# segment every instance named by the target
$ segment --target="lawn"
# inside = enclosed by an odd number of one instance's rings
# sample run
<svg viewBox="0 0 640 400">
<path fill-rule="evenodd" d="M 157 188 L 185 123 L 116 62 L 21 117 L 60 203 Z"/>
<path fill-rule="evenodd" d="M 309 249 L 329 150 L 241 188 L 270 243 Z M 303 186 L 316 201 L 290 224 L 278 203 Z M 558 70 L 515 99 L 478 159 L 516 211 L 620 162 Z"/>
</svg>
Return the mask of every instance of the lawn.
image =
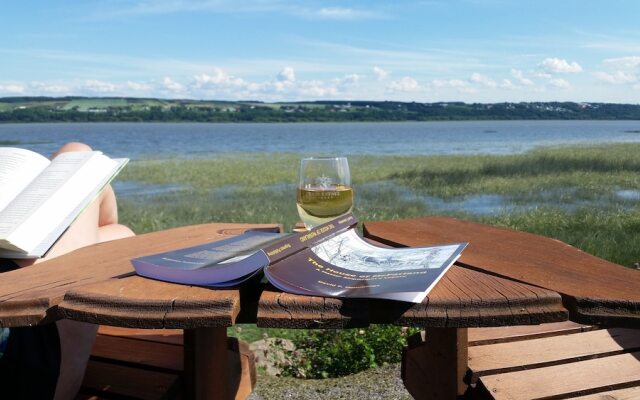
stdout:
<svg viewBox="0 0 640 400">
<path fill-rule="evenodd" d="M 109 107 L 125 107 L 128 103 L 126 99 L 108 98 L 103 99 L 75 99 L 68 102 L 63 108 L 63 110 L 70 110 L 76 107 L 80 110 L 97 109 L 103 109 Z"/>
</svg>

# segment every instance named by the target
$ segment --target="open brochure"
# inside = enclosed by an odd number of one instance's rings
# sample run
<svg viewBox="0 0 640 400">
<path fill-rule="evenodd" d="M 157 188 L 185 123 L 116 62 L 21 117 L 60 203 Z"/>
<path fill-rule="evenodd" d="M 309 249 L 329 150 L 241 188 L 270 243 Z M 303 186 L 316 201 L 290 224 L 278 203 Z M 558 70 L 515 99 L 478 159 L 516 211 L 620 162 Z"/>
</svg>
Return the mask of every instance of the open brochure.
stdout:
<svg viewBox="0 0 640 400">
<path fill-rule="evenodd" d="M 125 165 L 129 159 L 111 159 L 98 151 L 62 153 L 52 161 L 37 153 L 20 148 L 0 147 L 0 226 L 0 258 L 38 258 L 44 255 L 78 216 Z"/>
<path fill-rule="evenodd" d="M 356 219 L 352 214 L 320 226 L 309 232 L 283 234 L 261 231 L 249 231 L 232 238 L 172 251 L 138 258 L 131 260 L 137 274 L 147 277 L 171 282 L 214 287 L 223 287 L 236 286 L 258 274 L 268 265 L 283 259 L 314 243 L 321 241 L 356 224 Z"/>
<path fill-rule="evenodd" d="M 460 243 L 428 247 L 406 248 L 384 248 L 372 245 L 363 240 L 354 229 L 350 229 L 267 267 L 264 272 L 269 281 L 281 290 L 292 293 L 328 297 L 378 298 L 420 303 L 460 255 L 467 243 Z"/>
<path fill-rule="evenodd" d="M 263 232 L 250 231 L 233 238 L 194 247 L 139 258 L 131 261 L 137 273 L 143 276 L 172 282 L 215 287 L 236 286 L 263 271 L 270 283 L 284 291 L 297 294 L 331 297 L 379 298 L 420 303 L 428 293 L 460 255 L 467 243 L 460 243 L 418 248 L 385 248 L 372 245 L 363 240 L 354 229 L 357 221 L 353 214 L 348 214 L 308 231 L 285 235 Z"/>
</svg>

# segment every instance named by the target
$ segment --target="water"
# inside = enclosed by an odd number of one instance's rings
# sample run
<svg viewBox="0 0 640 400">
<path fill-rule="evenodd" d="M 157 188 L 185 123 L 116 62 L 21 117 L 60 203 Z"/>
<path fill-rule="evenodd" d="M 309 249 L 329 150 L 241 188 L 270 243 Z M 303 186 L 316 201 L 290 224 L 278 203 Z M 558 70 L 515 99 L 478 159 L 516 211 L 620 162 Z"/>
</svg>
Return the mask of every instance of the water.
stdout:
<svg viewBox="0 0 640 400">
<path fill-rule="evenodd" d="M 640 142 L 640 121 L 456 121 L 452 122 L 339 123 L 250 124 L 246 123 L 222 124 L 192 123 L 108 123 L 0 124 L 0 142 L 19 141 L 15 146 L 26 148 L 45 154 L 51 154 L 61 145 L 70 141 L 81 141 L 114 157 L 127 157 L 133 159 L 179 157 L 183 158 L 212 157 L 227 153 L 263 153 L 282 152 L 306 155 L 357 155 L 362 154 L 385 155 L 486 154 L 505 154 L 522 153 L 537 147 L 562 145 Z"/>
<path fill-rule="evenodd" d="M 64 143 L 71 141 L 83 142 L 113 157 L 128 157 L 134 160 L 148 158 L 191 158 L 214 157 L 228 153 L 259 153 L 282 152 L 306 155 L 431 155 L 454 154 L 508 154 L 521 153 L 540 146 L 579 145 L 609 143 L 640 143 L 640 121 L 459 121 L 453 122 L 348 123 L 249 124 L 163 123 L 110 123 L 0 124 L 0 145 L 8 141 L 18 141 L 14 146 L 26 148 L 45 154 L 51 154 Z M 480 194 L 450 199 L 444 199 L 416 194 L 406 188 L 395 185 L 393 191 L 406 200 L 417 199 L 432 209 L 443 212 L 461 210 L 480 215 L 487 215 L 526 210 L 540 205 L 552 205 L 571 210 L 578 206 L 601 206 L 613 201 L 635 206 L 640 200 L 639 190 L 620 189 L 609 197 L 578 202 L 574 199 L 566 203 L 558 200 L 556 193 L 550 193 L 550 199 L 516 202 L 512 197 L 494 194 Z M 182 185 L 154 185 L 116 180 L 114 186 L 119 196 L 125 197 L 150 196 L 188 189 Z M 216 198 L 232 195 L 237 187 L 216 188 Z"/>
</svg>

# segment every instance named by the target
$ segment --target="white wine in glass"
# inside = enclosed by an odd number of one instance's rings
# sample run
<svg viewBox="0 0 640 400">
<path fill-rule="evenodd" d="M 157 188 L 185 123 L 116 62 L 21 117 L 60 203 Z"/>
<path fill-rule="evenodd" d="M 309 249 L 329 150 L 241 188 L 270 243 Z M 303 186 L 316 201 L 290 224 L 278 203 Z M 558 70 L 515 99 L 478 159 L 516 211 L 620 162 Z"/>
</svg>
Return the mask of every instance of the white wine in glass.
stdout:
<svg viewBox="0 0 640 400">
<path fill-rule="evenodd" d="M 351 211 L 353 204 L 353 192 L 348 162 L 345 157 L 324 157 L 320 158 L 305 158 L 301 160 L 296 200 L 299 215 L 307 230 Z"/>
</svg>

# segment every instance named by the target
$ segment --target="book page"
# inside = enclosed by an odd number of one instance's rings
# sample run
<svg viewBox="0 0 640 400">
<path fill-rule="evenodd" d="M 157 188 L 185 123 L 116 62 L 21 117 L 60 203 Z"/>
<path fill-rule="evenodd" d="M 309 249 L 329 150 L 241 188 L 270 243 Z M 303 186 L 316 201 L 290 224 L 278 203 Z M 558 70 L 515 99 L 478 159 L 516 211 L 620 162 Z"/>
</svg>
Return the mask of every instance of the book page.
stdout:
<svg viewBox="0 0 640 400">
<path fill-rule="evenodd" d="M 54 230 L 59 228 L 64 221 L 71 221 L 78 215 L 71 215 L 83 208 L 95 196 L 117 169 L 119 163 L 97 152 L 70 152 L 61 154 L 52 161 L 49 167 L 42 172 L 25 190 L 0 213 L 0 239 L 6 239 L 19 249 L 26 250 L 38 244 Z M 67 226 L 63 226 L 61 233 Z"/>
<path fill-rule="evenodd" d="M 0 147 L 0 210 L 2 210 L 34 179 L 50 162 L 46 157 L 31 151 L 19 148 L 5 147 Z"/>
<path fill-rule="evenodd" d="M 355 230 L 350 230 L 312 247 L 312 251 L 319 257 L 333 265 L 358 272 L 369 273 L 419 269 L 436 269 L 446 265 L 451 256 L 459 250 L 460 244 L 415 248 L 383 248 L 371 245 L 360 238 Z"/>
</svg>

